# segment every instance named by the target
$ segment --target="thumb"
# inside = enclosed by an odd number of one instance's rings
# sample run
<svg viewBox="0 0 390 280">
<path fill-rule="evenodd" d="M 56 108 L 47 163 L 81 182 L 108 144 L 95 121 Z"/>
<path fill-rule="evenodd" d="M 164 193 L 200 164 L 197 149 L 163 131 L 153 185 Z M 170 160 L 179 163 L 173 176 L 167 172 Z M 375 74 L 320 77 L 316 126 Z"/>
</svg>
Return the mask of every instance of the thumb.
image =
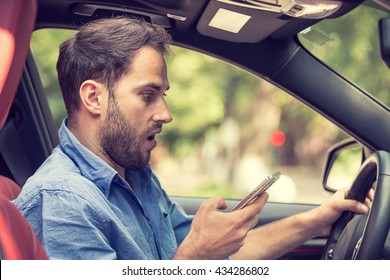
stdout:
<svg viewBox="0 0 390 280">
<path fill-rule="evenodd" d="M 211 206 L 215 209 L 217 209 L 222 210 L 227 208 L 227 205 L 225 199 L 221 196 L 214 196 L 216 197 L 212 197 L 209 201 Z"/>
</svg>

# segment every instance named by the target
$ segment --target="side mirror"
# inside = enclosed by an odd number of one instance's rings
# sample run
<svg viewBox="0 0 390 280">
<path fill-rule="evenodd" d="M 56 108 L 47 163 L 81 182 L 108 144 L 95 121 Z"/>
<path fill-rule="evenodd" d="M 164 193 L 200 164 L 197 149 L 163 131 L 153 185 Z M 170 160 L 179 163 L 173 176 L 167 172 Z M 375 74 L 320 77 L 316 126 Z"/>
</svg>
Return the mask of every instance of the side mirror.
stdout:
<svg viewBox="0 0 390 280">
<path fill-rule="evenodd" d="M 390 68 L 390 18 L 385 18 L 387 19 L 381 19 L 379 22 L 379 36 L 381 53 L 381 57 L 385 64 Z"/>
<path fill-rule="evenodd" d="M 323 174 L 323 186 L 327 191 L 335 192 L 340 189 L 346 187 L 350 187 L 352 182 L 364 159 L 364 154 L 362 146 L 352 139 L 348 139 L 334 145 L 328 150 L 324 167 Z"/>
</svg>

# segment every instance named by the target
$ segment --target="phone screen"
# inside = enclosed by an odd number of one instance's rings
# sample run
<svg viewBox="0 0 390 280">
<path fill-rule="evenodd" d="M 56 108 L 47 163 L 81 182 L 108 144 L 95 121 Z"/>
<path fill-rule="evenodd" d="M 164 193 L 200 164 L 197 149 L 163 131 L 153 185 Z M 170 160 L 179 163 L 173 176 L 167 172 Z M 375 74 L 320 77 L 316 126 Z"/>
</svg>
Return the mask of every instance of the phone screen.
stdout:
<svg viewBox="0 0 390 280">
<path fill-rule="evenodd" d="M 249 194 L 238 204 L 234 207 L 232 211 L 238 210 L 243 208 L 254 201 L 255 199 L 267 190 L 269 189 L 269 188 L 274 182 L 280 178 L 281 174 L 278 170 L 276 172 L 270 175 L 265 179 Z"/>
</svg>

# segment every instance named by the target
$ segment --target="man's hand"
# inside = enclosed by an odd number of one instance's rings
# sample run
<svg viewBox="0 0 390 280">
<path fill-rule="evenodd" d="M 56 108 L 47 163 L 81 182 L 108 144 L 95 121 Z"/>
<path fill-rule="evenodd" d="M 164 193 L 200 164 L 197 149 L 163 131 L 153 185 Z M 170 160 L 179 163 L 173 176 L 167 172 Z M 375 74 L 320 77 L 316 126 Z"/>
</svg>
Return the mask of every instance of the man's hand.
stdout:
<svg viewBox="0 0 390 280">
<path fill-rule="evenodd" d="M 331 227 L 334 222 L 339 218 L 344 211 L 349 211 L 353 212 L 357 214 L 367 214 L 371 203 L 373 194 L 371 190 L 364 204 L 356 201 L 355 200 L 345 199 L 348 192 L 348 188 L 346 188 L 338 191 L 327 201 L 323 204 L 314 210 L 316 212 L 318 224 L 318 229 L 321 230 L 318 234 L 322 236 L 328 235 Z"/>
<path fill-rule="evenodd" d="M 340 216 L 345 211 L 350 211 L 361 214 L 369 212 L 367 206 L 354 200 L 345 200 L 347 189 L 344 189 L 337 192 L 322 205 L 309 211 L 300 213 L 265 225 L 250 231 L 245 240 L 245 244 L 237 253 L 232 256 L 233 259 L 277 259 L 294 249 L 298 247 L 305 242 L 317 236 L 327 236 L 332 225 Z M 370 193 L 366 202 L 369 206 L 373 195 Z"/>
<path fill-rule="evenodd" d="M 268 194 L 264 193 L 251 204 L 240 210 L 228 213 L 219 211 L 227 208 L 226 204 L 223 198 L 219 196 L 210 199 L 202 203 L 192 222 L 190 233 L 182 243 L 173 258 L 176 259 L 223 259 L 238 251 L 244 243 L 247 233 L 256 226 L 258 222 L 257 215 L 262 209 L 268 198 Z"/>
</svg>

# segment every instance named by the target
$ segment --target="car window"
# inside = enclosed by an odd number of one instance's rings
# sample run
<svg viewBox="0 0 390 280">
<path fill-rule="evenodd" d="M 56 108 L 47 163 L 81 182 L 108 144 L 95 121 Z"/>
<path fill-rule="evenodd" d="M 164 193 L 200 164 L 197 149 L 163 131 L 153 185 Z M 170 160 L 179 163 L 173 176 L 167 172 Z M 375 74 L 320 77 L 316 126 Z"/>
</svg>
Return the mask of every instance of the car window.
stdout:
<svg viewBox="0 0 390 280">
<path fill-rule="evenodd" d="M 59 46 L 61 43 L 75 34 L 75 30 L 57 29 L 41 29 L 33 33 L 30 45 L 31 51 L 38 69 L 39 73 L 46 95 L 48 99 L 50 108 L 57 126 L 59 127 L 66 113 L 65 107 L 59 86 L 57 76 L 56 67 L 59 51 Z"/>
<path fill-rule="evenodd" d="M 173 115 L 173 122 L 165 126 L 158 140 L 159 144 L 152 154 L 151 164 L 168 195 L 207 197 L 219 194 L 229 198 L 242 198 L 267 176 L 275 171 L 281 171 L 282 177 L 269 189 L 270 201 L 281 202 L 320 203 L 330 195 L 323 190 L 321 183 L 322 166 L 327 149 L 333 144 L 347 137 L 339 128 L 280 89 L 267 82 L 233 66 L 211 57 L 178 47 L 173 47 L 171 55 L 167 57 L 170 86 L 166 99 Z M 49 99 L 50 106 L 58 127 L 65 115 L 65 111 L 56 76 L 55 67 L 60 42 L 70 36 L 74 32 L 55 30 L 38 30 L 33 35 L 31 48 Z"/>
<path fill-rule="evenodd" d="M 314 55 L 326 64 L 370 94 L 389 107 L 390 105 L 390 95 L 388 94 L 390 86 L 390 76 L 386 65 L 381 61 L 379 42 L 379 27 L 378 23 L 380 19 L 389 17 L 390 13 L 379 9 L 373 2 L 371 5 L 362 5 L 346 15 L 336 19 L 324 20 L 309 28 L 301 32 L 298 37 L 303 45 Z"/>
</svg>

